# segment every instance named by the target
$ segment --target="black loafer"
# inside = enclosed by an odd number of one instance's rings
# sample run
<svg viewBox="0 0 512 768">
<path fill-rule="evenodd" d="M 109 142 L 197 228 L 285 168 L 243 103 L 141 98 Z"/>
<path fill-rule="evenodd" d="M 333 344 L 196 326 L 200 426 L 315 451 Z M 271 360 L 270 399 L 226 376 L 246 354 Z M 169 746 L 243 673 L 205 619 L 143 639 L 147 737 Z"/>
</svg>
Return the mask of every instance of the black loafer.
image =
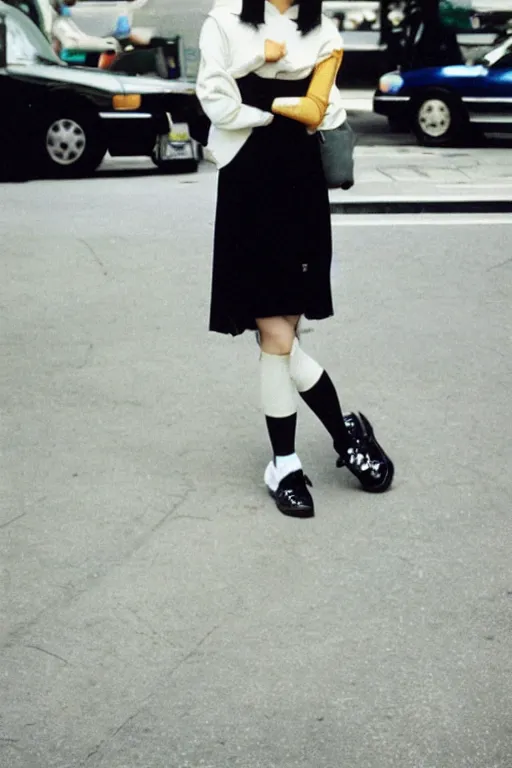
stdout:
<svg viewBox="0 0 512 768">
<path fill-rule="evenodd" d="M 312 483 L 304 474 L 302 470 L 298 470 L 289 474 L 282 479 L 275 491 L 269 488 L 269 493 L 274 500 L 279 510 L 285 515 L 302 519 L 314 517 L 314 504 L 313 499 L 308 489 L 308 486 L 312 487 Z"/>
<path fill-rule="evenodd" d="M 357 414 L 349 413 L 343 418 L 351 439 L 351 445 L 347 448 L 340 450 L 335 447 L 339 454 L 337 462 L 337 467 L 346 467 L 360 482 L 363 490 L 372 493 L 382 493 L 388 490 L 393 482 L 394 474 L 394 464 L 375 438 L 374 430 L 368 419 L 361 413 Z"/>
</svg>

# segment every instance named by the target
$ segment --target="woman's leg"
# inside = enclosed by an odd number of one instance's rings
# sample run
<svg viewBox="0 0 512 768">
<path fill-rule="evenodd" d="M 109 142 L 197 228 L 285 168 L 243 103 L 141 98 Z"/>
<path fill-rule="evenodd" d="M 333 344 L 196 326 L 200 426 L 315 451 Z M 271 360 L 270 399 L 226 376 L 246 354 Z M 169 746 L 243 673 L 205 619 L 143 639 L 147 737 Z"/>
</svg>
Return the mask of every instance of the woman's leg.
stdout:
<svg viewBox="0 0 512 768">
<path fill-rule="evenodd" d="M 282 318 L 267 319 L 263 324 L 269 323 L 268 328 L 260 328 L 260 340 L 265 344 L 265 348 L 274 350 L 273 354 L 283 358 L 282 373 L 284 379 L 287 372 L 303 400 L 317 416 L 332 437 L 335 449 L 339 455 L 338 466 L 346 466 L 360 482 L 364 490 L 372 492 L 385 492 L 390 486 L 394 476 L 394 466 L 375 438 L 372 425 L 362 414 L 349 413 L 344 418 L 336 390 L 330 376 L 319 364 L 303 351 L 296 336 L 300 316 L 287 316 Z M 297 461 L 296 454 L 287 458 L 285 452 L 295 448 L 295 434 L 297 414 L 295 409 L 291 419 L 267 417 L 267 424 L 274 448 L 275 464 L 291 471 L 290 459 Z M 273 394 L 280 389 L 271 384 L 266 402 L 271 402 Z M 262 351 L 262 365 L 265 358 Z"/>
<path fill-rule="evenodd" d="M 335 387 L 328 373 L 314 360 L 304 352 L 296 337 L 290 355 L 290 375 L 301 397 L 320 420 L 332 438 L 335 450 L 339 455 L 338 465 L 347 467 L 357 478 L 365 490 L 373 492 L 382 492 L 388 489 L 393 479 L 394 466 L 375 439 L 372 426 L 364 416 L 351 413 L 344 417 Z"/>
<path fill-rule="evenodd" d="M 331 436 L 337 450 L 346 450 L 350 444 L 350 437 L 346 427 L 338 396 L 334 385 L 327 372 L 312 358 L 302 350 L 298 337 L 298 332 L 301 316 L 284 316 L 285 320 L 293 330 L 294 336 L 290 353 L 290 376 L 301 397 L 319 419 Z"/>
<path fill-rule="evenodd" d="M 347 430 L 336 389 L 328 373 L 312 358 L 303 350 L 297 338 L 295 338 L 290 355 L 290 375 L 301 397 L 319 419 L 332 438 L 336 449 L 340 452 L 347 449 L 350 445 L 350 436 Z"/>
<path fill-rule="evenodd" d="M 270 317 L 256 320 L 260 335 L 261 357 L 260 355 L 262 405 L 265 415 L 276 466 L 293 465 L 294 470 L 298 468 L 298 460 L 295 453 L 295 438 L 297 418 L 296 392 L 290 376 L 290 352 L 295 338 L 293 330 L 283 317 Z"/>
<path fill-rule="evenodd" d="M 290 374 L 290 354 L 295 338 L 295 328 L 284 317 L 256 318 L 260 339 L 261 354 L 260 358 L 262 403 L 273 452 L 273 461 L 269 464 L 265 473 L 265 481 L 279 509 L 286 514 L 304 517 L 313 515 L 313 501 L 306 486 L 307 480 L 303 475 L 301 462 L 295 451 L 295 439 L 297 418 L 296 390 Z"/>
<path fill-rule="evenodd" d="M 260 344 L 262 351 L 269 354 L 284 355 L 289 355 L 295 339 L 295 328 L 300 319 L 300 316 L 281 316 L 255 319 L 260 335 Z"/>
</svg>

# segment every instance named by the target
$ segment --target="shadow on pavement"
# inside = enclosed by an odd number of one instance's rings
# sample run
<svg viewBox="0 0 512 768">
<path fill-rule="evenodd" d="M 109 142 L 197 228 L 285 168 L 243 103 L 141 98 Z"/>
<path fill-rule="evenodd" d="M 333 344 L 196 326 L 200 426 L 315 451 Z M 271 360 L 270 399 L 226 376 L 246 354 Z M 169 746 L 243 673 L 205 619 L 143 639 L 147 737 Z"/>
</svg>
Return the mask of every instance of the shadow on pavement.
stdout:
<svg viewBox="0 0 512 768">
<path fill-rule="evenodd" d="M 169 176 L 175 177 L 180 176 L 189 181 L 198 175 L 178 170 L 164 171 L 151 167 L 142 165 L 138 167 L 108 167 L 104 169 L 99 169 L 91 175 L 77 176 L 69 178 L 47 177 L 39 175 L 13 174 L 6 175 L 0 173 L 0 183 L 5 184 L 17 184 L 40 181 L 74 181 L 78 182 L 101 178 L 106 179 L 113 178 L 117 179 L 128 178 L 140 178 L 150 176 L 158 176 L 162 177 Z"/>
<path fill-rule="evenodd" d="M 349 115 L 350 122 L 357 135 L 357 145 L 363 147 L 419 147 L 413 134 L 406 132 L 392 132 L 380 117 L 370 114 L 360 115 Z M 158 169 L 141 157 L 135 161 L 131 157 L 123 167 L 121 158 L 120 165 L 112 166 L 109 161 L 91 176 L 80 176 L 74 177 L 75 182 L 99 178 L 106 179 L 140 178 L 151 176 L 162 176 L 181 177 L 190 183 L 191 179 L 197 179 L 198 174 L 183 171 L 178 168 L 162 171 Z M 464 142 L 445 149 L 455 150 L 460 149 L 512 149 L 512 134 L 496 134 L 485 136 L 476 134 L 470 137 Z M 47 178 L 37 174 L 17 173 L 11 170 L 8 174 L 0 172 L 0 183 L 7 183 L 18 184 L 34 181 L 52 180 L 59 182 L 58 178 Z"/>
</svg>

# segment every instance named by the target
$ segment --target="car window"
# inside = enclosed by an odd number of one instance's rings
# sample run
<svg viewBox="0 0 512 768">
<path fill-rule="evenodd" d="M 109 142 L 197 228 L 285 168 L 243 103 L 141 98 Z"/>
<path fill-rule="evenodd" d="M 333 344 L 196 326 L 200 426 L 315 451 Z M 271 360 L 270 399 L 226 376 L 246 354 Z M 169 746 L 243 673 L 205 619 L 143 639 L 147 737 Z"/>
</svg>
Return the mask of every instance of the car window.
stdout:
<svg viewBox="0 0 512 768">
<path fill-rule="evenodd" d="M 6 22 L 7 63 L 9 65 L 28 63 L 36 61 L 38 57 L 38 53 L 37 49 L 24 33 L 24 32 L 11 17 L 7 17 Z"/>
<path fill-rule="evenodd" d="M 501 61 L 505 58 L 509 59 L 507 55 L 512 54 L 512 41 L 508 40 L 505 43 L 491 50 L 483 56 L 482 63 L 486 64 L 489 67 L 502 67 Z"/>
<path fill-rule="evenodd" d="M 39 28 L 42 24 L 42 20 L 39 13 L 36 5 L 32 2 L 27 2 L 24 0 L 10 0 L 9 4 L 16 8 L 17 8 L 30 18 Z"/>
<path fill-rule="evenodd" d="M 498 60 L 492 67 L 494 69 L 512 69 L 512 53 L 510 53 Z"/>
<path fill-rule="evenodd" d="M 61 64 L 42 32 L 22 13 L 16 11 L 6 17 L 6 29 L 7 65 L 19 65 L 33 63 L 37 61 L 44 61 L 50 63 Z"/>
</svg>

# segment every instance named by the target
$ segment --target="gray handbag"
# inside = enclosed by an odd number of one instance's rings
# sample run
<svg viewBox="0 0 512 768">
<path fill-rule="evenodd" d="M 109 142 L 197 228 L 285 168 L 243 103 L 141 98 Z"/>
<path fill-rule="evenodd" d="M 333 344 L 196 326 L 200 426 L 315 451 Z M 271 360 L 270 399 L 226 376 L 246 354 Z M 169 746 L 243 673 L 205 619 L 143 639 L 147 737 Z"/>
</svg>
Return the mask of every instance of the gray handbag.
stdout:
<svg viewBox="0 0 512 768">
<path fill-rule="evenodd" d="M 354 150 L 356 143 L 356 135 L 346 120 L 342 125 L 334 129 L 318 131 L 321 151 L 322 162 L 327 185 L 329 189 L 341 188 L 348 191 L 354 184 Z"/>
</svg>

